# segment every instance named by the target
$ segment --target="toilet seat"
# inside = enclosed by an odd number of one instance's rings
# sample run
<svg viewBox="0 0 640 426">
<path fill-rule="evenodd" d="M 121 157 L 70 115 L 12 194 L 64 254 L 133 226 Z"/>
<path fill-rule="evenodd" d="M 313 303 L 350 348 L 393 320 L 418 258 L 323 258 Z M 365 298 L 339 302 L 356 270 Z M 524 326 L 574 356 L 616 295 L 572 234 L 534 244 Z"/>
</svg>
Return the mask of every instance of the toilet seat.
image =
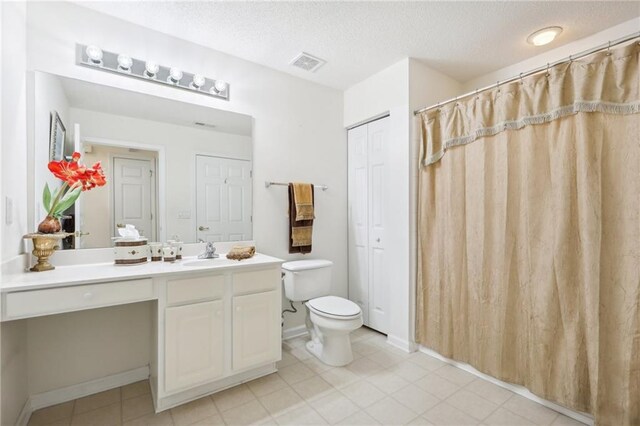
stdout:
<svg viewBox="0 0 640 426">
<path fill-rule="evenodd" d="M 306 304 L 311 311 L 320 316 L 336 319 L 347 320 L 353 319 L 359 317 L 362 313 L 360 307 L 355 303 L 349 300 L 335 296 L 325 296 L 309 300 Z"/>
</svg>

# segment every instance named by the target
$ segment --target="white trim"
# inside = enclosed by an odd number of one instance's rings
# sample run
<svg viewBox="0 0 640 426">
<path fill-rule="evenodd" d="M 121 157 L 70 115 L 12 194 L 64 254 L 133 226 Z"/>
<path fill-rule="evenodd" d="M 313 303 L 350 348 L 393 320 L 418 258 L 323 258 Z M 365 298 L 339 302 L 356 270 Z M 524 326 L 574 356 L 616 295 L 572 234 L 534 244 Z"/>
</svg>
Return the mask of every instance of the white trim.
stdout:
<svg viewBox="0 0 640 426">
<path fill-rule="evenodd" d="M 134 148 L 149 151 L 157 152 L 157 161 L 156 165 L 157 179 L 156 198 L 157 202 L 156 207 L 157 219 L 156 223 L 157 235 L 157 241 L 164 241 L 167 239 L 166 234 L 166 197 L 159 197 L 159 194 L 166 194 L 166 184 L 167 164 L 166 151 L 165 146 L 148 144 L 130 141 L 125 141 L 88 136 L 83 138 L 83 142 L 91 144 L 111 146 L 125 148 Z"/>
<path fill-rule="evenodd" d="M 408 340 L 393 336 L 389 334 L 387 337 L 386 343 L 387 343 L 397 348 L 409 353 L 416 352 L 418 348 L 417 344 Z"/>
<path fill-rule="evenodd" d="M 32 408 L 30 399 L 27 399 L 16 421 L 15 425 L 18 426 L 27 426 L 34 409 Z"/>
<path fill-rule="evenodd" d="M 526 387 L 505 382 L 476 370 L 475 368 L 468 364 L 460 362 L 444 357 L 435 351 L 420 345 L 419 351 L 442 361 L 453 366 L 468 372 L 480 378 L 510 391 L 571 418 L 590 426 L 594 426 L 594 418 L 587 413 L 578 412 L 539 397 L 531 392 Z"/>
<path fill-rule="evenodd" d="M 157 400 L 154 397 L 155 412 L 158 413 L 190 402 L 238 385 L 277 372 L 276 363 L 269 363 L 269 364 L 221 379 L 177 393 L 162 397 Z"/>
<path fill-rule="evenodd" d="M 82 383 L 37 394 L 30 396 L 28 402 L 32 411 L 73 400 L 100 392 L 148 379 L 149 375 L 149 366 L 143 366 L 135 369 L 96 379 Z"/>
<path fill-rule="evenodd" d="M 289 340 L 298 337 L 304 336 L 308 334 L 308 332 L 306 328 L 306 325 L 299 325 L 301 326 L 292 327 L 287 329 L 283 329 L 282 334 L 282 340 Z"/>
</svg>

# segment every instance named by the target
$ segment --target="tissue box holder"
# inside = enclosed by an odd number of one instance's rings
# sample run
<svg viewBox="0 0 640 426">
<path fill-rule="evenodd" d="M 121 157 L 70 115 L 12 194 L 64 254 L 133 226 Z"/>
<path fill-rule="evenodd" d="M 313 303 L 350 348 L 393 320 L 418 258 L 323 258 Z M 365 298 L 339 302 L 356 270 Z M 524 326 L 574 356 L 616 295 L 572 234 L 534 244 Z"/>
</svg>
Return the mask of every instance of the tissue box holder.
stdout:
<svg viewBox="0 0 640 426">
<path fill-rule="evenodd" d="M 149 249 L 147 239 L 138 239 L 134 240 L 120 239 L 116 239 L 114 248 L 115 260 L 115 265 L 128 265 L 146 263 L 148 259 Z"/>
</svg>

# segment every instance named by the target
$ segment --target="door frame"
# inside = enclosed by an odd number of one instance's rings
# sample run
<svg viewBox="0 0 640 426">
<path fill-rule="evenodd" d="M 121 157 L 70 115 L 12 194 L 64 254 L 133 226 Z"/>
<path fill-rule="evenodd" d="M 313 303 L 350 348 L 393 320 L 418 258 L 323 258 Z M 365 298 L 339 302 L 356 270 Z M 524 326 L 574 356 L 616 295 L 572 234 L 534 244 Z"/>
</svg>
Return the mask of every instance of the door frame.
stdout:
<svg viewBox="0 0 640 426">
<path fill-rule="evenodd" d="M 94 137 L 87 136 L 83 138 L 83 144 L 92 144 L 122 148 L 131 148 L 156 152 L 157 156 L 155 167 L 157 176 L 155 188 L 155 199 L 156 235 L 157 241 L 166 241 L 166 231 L 165 227 L 166 219 L 166 201 L 165 196 L 159 196 L 166 193 L 166 154 L 164 146 L 146 144 L 137 142 Z M 115 232 L 113 221 L 113 212 L 109 211 L 112 230 L 110 231 Z M 113 191 L 110 187 L 110 196 L 113 201 Z M 111 166 L 113 166 L 113 156 L 110 155 Z M 139 159 L 132 155 L 131 159 Z"/>
<path fill-rule="evenodd" d="M 143 161 L 147 161 L 151 164 L 153 168 L 152 172 L 155 176 L 151 183 L 150 192 L 150 209 L 153 216 L 152 221 L 152 225 L 154 228 L 150 236 L 144 236 L 149 238 L 150 241 L 165 241 L 158 239 L 158 201 L 158 194 L 156 181 L 157 175 L 157 165 L 154 158 L 141 156 L 122 154 L 116 154 L 110 153 L 109 158 L 110 166 L 112 171 L 115 171 L 115 163 L 117 159 L 126 160 Z M 116 235 L 114 211 L 115 211 L 115 189 L 114 185 L 110 185 L 110 198 L 112 206 L 109 213 L 111 232 L 112 237 Z"/>
<path fill-rule="evenodd" d="M 251 173 L 251 215 L 252 219 L 254 214 L 254 191 L 255 193 L 253 170 L 253 158 L 243 158 L 240 156 L 234 156 L 214 153 L 206 151 L 198 151 L 194 150 L 192 153 L 192 158 L 193 170 L 191 184 L 194 190 L 191 207 L 193 214 L 191 220 L 191 226 L 193 234 L 193 241 L 197 242 L 198 237 L 197 232 L 197 200 L 198 196 L 197 191 L 197 160 L 198 156 L 205 156 L 231 160 L 248 161 Z M 251 240 L 254 240 L 254 221 L 252 220 L 251 223 Z"/>
</svg>

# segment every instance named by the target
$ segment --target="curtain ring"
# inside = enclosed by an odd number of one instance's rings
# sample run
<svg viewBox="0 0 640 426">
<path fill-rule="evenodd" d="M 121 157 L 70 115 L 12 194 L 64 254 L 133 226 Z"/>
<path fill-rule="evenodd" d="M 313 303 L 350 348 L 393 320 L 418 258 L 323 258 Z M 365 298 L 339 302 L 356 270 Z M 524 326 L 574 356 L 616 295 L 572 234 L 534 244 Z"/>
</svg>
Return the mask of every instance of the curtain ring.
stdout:
<svg viewBox="0 0 640 426">
<path fill-rule="evenodd" d="M 573 60 L 572 55 L 569 55 L 569 59 L 570 63 L 573 63 Z"/>
<path fill-rule="evenodd" d="M 522 85 L 524 84 L 523 79 L 523 73 L 521 72 L 519 76 L 520 76 L 520 84 Z"/>
<path fill-rule="evenodd" d="M 551 64 L 547 63 L 546 76 L 547 78 L 550 77 L 550 65 Z"/>
<path fill-rule="evenodd" d="M 611 41 L 609 41 L 608 44 L 606 56 L 611 56 L 611 52 L 610 49 L 611 45 Z"/>
<path fill-rule="evenodd" d="M 479 92 L 477 87 L 475 90 L 475 99 L 478 100 L 479 100 L 479 94 L 478 94 Z"/>
<path fill-rule="evenodd" d="M 496 84 L 497 92 L 498 93 L 500 93 L 500 81 L 498 80 Z"/>
</svg>

